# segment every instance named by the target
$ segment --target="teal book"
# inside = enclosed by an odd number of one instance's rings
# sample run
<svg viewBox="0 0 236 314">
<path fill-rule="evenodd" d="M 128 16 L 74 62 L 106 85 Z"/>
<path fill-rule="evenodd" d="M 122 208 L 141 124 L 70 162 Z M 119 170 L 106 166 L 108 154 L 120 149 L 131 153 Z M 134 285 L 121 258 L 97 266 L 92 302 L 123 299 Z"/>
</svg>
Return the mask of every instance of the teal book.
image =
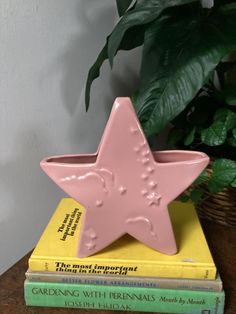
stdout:
<svg viewBox="0 0 236 314">
<path fill-rule="evenodd" d="M 214 292 L 183 290 L 164 289 L 152 288 L 147 289 L 138 287 L 129 287 L 113 286 L 73 284 L 46 282 L 33 282 L 26 279 L 24 287 L 25 299 L 26 305 L 33 306 L 76 308 L 98 309 L 109 310 L 134 311 L 147 312 L 174 313 L 209 314 L 224 314 L 224 291 L 218 292 Z"/>
</svg>

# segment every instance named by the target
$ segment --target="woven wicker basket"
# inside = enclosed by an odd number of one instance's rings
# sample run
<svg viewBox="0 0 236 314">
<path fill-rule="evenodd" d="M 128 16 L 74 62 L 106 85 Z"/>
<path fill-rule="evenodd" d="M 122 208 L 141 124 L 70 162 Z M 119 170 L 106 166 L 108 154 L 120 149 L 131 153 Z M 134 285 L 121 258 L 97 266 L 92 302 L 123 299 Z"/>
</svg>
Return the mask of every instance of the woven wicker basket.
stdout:
<svg viewBox="0 0 236 314">
<path fill-rule="evenodd" d="M 210 194 L 205 185 L 203 183 L 202 187 L 204 191 L 203 199 L 200 203 L 196 204 L 196 207 L 200 217 L 228 226 L 236 227 L 236 188 L 230 187 L 225 188 L 220 192 L 214 195 Z M 206 170 L 211 174 L 211 169 L 210 167 Z"/>
</svg>

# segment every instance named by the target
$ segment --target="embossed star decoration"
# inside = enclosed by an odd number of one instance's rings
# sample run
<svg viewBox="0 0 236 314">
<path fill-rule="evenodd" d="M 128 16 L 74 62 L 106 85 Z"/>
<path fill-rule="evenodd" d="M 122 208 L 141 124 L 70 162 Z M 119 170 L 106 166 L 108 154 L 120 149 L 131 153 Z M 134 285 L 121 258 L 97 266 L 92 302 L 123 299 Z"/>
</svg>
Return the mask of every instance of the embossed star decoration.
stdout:
<svg viewBox="0 0 236 314">
<path fill-rule="evenodd" d="M 208 156 L 203 153 L 190 151 L 165 151 L 155 152 L 151 151 L 129 98 L 117 98 L 114 104 L 97 152 L 93 154 L 67 155 L 50 157 L 43 160 L 40 165 L 49 177 L 67 193 L 83 205 L 86 210 L 79 242 L 78 256 L 83 257 L 91 255 L 103 249 L 123 235 L 127 233 L 152 248 L 166 254 L 175 254 L 177 249 L 168 210 L 167 205 L 189 186 L 207 165 L 209 161 Z"/>
</svg>

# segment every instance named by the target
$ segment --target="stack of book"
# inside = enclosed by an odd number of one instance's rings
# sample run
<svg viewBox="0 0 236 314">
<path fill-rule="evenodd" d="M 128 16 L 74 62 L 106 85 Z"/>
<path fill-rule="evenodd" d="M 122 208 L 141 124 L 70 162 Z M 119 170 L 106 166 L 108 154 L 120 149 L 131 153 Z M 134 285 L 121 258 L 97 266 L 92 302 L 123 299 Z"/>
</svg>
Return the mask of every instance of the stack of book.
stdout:
<svg viewBox="0 0 236 314">
<path fill-rule="evenodd" d="M 29 268 L 26 274 L 25 287 L 25 299 L 26 305 L 39 306 L 100 309 L 149 312 L 219 314 L 224 312 L 224 293 L 221 280 L 218 274 L 198 218 L 194 206 L 188 203 L 173 202 L 169 210 L 179 250 L 177 254 L 170 256 L 157 252 L 134 239 L 127 234 L 102 251 L 92 256 L 84 258 L 77 258 L 79 236 L 85 208 L 72 199 L 66 198 L 61 200 L 50 221 L 29 260 Z"/>
</svg>

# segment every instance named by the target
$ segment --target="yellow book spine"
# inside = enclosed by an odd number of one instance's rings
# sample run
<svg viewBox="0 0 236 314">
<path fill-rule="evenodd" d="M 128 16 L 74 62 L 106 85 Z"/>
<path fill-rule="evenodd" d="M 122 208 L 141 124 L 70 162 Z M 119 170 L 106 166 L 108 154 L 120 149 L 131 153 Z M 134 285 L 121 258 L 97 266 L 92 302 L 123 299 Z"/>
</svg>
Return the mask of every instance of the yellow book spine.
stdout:
<svg viewBox="0 0 236 314">
<path fill-rule="evenodd" d="M 215 267 L 209 265 L 203 266 L 196 265 L 190 263 L 187 265 L 177 265 L 163 264 L 156 265 L 140 263 L 133 264 L 126 262 L 122 264 L 117 263 L 113 262 L 97 261 L 89 263 L 87 262 L 82 262 L 76 263 L 76 261 L 68 259 L 64 260 L 44 259 L 37 259 L 29 258 L 29 269 L 32 271 L 38 271 L 43 272 L 43 271 L 68 273 L 79 274 L 108 275 L 127 276 L 158 277 L 186 278 L 195 279 L 210 279 L 214 280 L 216 275 L 216 271 Z"/>
</svg>

